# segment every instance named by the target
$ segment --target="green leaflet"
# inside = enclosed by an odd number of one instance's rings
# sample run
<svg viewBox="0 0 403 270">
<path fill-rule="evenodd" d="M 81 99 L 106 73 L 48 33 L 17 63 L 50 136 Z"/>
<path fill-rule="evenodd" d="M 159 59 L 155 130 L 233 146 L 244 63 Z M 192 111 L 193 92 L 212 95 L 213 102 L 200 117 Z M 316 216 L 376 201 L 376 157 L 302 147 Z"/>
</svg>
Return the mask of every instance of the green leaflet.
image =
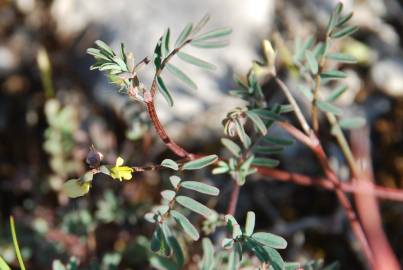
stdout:
<svg viewBox="0 0 403 270">
<path fill-rule="evenodd" d="M 196 90 L 197 90 L 197 85 L 183 72 L 175 66 L 171 64 L 167 63 L 166 66 L 167 70 L 173 75 L 182 81 L 190 87 Z"/>
<path fill-rule="evenodd" d="M 178 52 L 177 55 L 180 59 L 186 62 L 194 65 L 208 70 L 212 70 L 216 69 L 216 66 L 210 63 L 193 56 L 183 52 Z"/>
<path fill-rule="evenodd" d="M 340 53 L 327 53 L 326 56 L 327 59 L 329 59 L 344 63 L 356 63 L 357 61 L 354 57 L 348 54 Z"/>
<path fill-rule="evenodd" d="M 333 38 L 341 38 L 352 35 L 354 33 L 359 30 L 359 27 L 355 26 L 348 26 L 338 31 L 331 34 L 330 36 Z"/>
<path fill-rule="evenodd" d="M 169 179 L 171 184 L 175 189 L 178 188 L 179 183 L 181 182 L 181 178 L 175 175 L 172 176 L 171 175 Z"/>
<path fill-rule="evenodd" d="M 221 141 L 222 143 L 234 156 L 239 157 L 241 153 L 241 149 L 236 143 L 231 140 L 226 138 L 222 138 Z"/>
<path fill-rule="evenodd" d="M 208 238 L 203 238 L 202 240 L 203 254 L 201 270 L 213 270 L 214 268 L 214 247 L 210 239 Z"/>
<path fill-rule="evenodd" d="M 309 68 L 312 74 L 317 74 L 318 70 L 318 63 L 315 56 L 311 51 L 307 50 L 305 53 L 305 54 Z"/>
<path fill-rule="evenodd" d="M 252 164 L 256 165 L 257 166 L 262 166 L 271 168 L 275 167 L 279 165 L 279 161 L 274 159 L 266 158 L 254 158 Z"/>
<path fill-rule="evenodd" d="M 185 196 L 177 196 L 175 199 L 177 203 L 178 203 L 184 207 L 203 216 L 207 218 L 212 214 L 213 214 L 213 211 L 204 205 L 193 199 L 189 197 Z"/>
<path fill-rule="evenodd" d="M 189 237 L 195 241 L 197 241 L 199 238 L 199 234 L 197 230 L 187 218 L 187 217 L 180 213 L 180 212 L 173 210 L 172 209 L 171 214 L 172 216 L 175 220 L 182 228 Z"/>
<path fill-rule="evenodd" d="M 176 170 L 176 172 L 179 168 L 178 164 L 174 161 L 170 159 L 165 159 L 161 162 L 161 166 L 172 169 L 172 170 Z"/>
<path fill-rule="evenodd" d="M 218 159 L 217 155 L 210 155 L 201 158 L 190 161 L 184 164 L 183 167 L 184 170 L 195 170 L 203 168 L 212 164 L 216 162 Z"/>
<path fill-rule="evenodd" d="M 343 111 L 341 109 L 330 103 L 329 102 L 321 101 L 318 100 L 316 103 L 317 107 L 321 110 L 325 112 L 329 112 L 334 114 L 337 115 L 343 114 L 342 113 Z"/>
<path fill-rule="evenodd" d="M 170 38 L 170 29 L 168 28 L 165 32 L 163 36 L 162 35 L 161 52 L 162 58 L 166 58 L 168 55 L 170 50 L 169 46 Z"/>
<path fill-rule="evenodd" d="M 183 181 L 185 182 L 181 182 L 180 186 L 184 188 L 192 190 L 205 194 L 209 195 L 216 196 L 219 194 L 219 189 L 213 186 L 211 186 L 207 184 L 195 181 Z"/>
<path fill-rule="evenodd" d="M 351 118 L 343 119 L 339 121 L 339 124 L 341 128 L 346 129 L 352 129 L 359 128 L 365 125 L 366 124 L 366 120 L 364 118 L 360 117 L 353 117 Z"/>
<path fill-rule="evenodd" d="M 161 192 L 161 196 L 168 201 L 170 201 L 175 197 L 176 193 L 175 191 L 171 190 L 164 190 Z"/>
<path fill-rule="evenodd" d="M 175 43 L 175 47 L 180 47 L 187 39 L 191 33 L 193 26 L 193 24 L 192 23 L 188 23 L 184 28 L 178 37 Z"/>
<path fill-rule="evenodd" d="M 245 230 L 245 235 L 249 236 L 253 234 L 255 223 L 255 213 L 251 211 L 248 211 L 246 219 Z"/>
<path fill-rule="evenodd" d="M 232 33 L 232 29 L 228 27 L 224 27 L 222 28 L 216 29 L 203 34 L 194 39 L 196 41 L 203 41 L 211 39 L 226 37 Z"/>
<path fill-rule="evenodd" d="M 158 76 L 156 79 L 157 85 L 157 87 L 160 93 L 161 93 L 168 104 L 168 105 L 172 107 L 174 104 L 173 99 L 170 93 L 170 92 L 163 81 L 161 77 Z"/>
<path fill-rule="evenodd" d="M 287 247 L 287 243 L 285 239 L 281 237 L 270 233 L 262 232 L 258 232 L 256 233 L 255 233 L 250 237 L 254 240 L 266 246 L 277 249 L 284 249 Z"/>
<path fill-rule="evenodd" d="M 262 135 L 266 135 L 267 131 L 265 124 L 261 118 L 260 119 L 259 115 L 252 111 L 247 111 L 246 114 L 248 117 L 254 124 L 262 134 Z"/>
<path fill-rule="evenodd" d="M 200 48 L 208 49 L 221 48 L 225 47 L 229 45 L 229 41 L 228 40 L 212 41 L 198 41 L 192 40 L 194 41 L 190 42 L 191 46 L 195 47 Z"/>
</svg>

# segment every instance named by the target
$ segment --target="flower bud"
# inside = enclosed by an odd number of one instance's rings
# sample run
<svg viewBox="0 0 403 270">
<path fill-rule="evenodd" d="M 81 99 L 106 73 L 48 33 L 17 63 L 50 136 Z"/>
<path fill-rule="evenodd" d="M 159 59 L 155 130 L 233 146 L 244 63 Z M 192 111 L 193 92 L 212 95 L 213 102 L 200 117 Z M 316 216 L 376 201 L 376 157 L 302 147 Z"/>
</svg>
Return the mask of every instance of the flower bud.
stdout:
<svg viewBox="0 0 403 270">
<path fill-rule="evenodd" d="M 98 151 L 92 146 L 86 157 L 86 162 L 89 166 L 91 168 L 97 168 L 100 166 L 101 162 L 103 159 L 103 155 L 102 153 Z"/>
</svg>

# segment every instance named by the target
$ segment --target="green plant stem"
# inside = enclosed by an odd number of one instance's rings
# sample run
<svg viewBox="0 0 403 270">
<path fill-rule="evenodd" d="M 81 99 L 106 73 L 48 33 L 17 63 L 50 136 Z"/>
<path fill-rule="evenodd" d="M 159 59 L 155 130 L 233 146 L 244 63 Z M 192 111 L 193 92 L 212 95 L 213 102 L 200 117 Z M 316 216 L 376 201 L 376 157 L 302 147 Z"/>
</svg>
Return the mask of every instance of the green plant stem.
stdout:
<svg viewBox="0 0 403 270">
<path fill-rule="evenodd" d="M 24 264 L 20 250 L 16 233 L 15 225 L 13 216 L 10 216 L 10 225 L 13 242 L 14 247 L 16 254 L 21 270 L 25 270 L 26 269 Z"/>
</svg>

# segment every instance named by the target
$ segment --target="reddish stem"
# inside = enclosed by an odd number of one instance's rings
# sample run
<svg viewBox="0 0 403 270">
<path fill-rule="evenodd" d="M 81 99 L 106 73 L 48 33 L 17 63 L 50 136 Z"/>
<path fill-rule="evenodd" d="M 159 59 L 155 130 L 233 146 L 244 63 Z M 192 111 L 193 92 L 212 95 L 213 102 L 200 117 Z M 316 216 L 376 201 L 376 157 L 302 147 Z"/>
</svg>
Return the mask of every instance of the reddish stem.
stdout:
<svg viewBox="0 0 403 270">
<path fill-rule="evenodd" d="M 179 157 L 192 159 L 193 155 L 188 152 L 183 148 L 176 144 L 167 134 L 161 124 L 157 115 L 154 104 L 153 100 L 146 100 L 146 105 L 147 109 L 150 119 L 151 120 L 156 131 L 161 139 L 168 148 Z"/>
<path fill-rule="evenodd" d="M 314 132 L 310 133 L 309 137 L 293 126 L 285 122 L 281 122 L 278 124 L 282 127 L 293 136 L 300 141 L 310 148 L 314 153 L 319 161 L 329 182 L 334 186 L 335 192 L 338 198 L 340 203 L 345 211 L 351 227 L 356 239 L 360 242 L 362 250 L 368 262 L 371 267 L 371 269 L 375 269 L 375 262 L 373 254 L 368 242 L 367 238 L 352 206 L 349 200 L 344 192 L 342 188 L 341 183 L 337 176 L 331 168 L 328 162 L 328 159 L 317 137 Z"/>
<path fill-rule="evenodd" d="M 234 180 L 233 182 L 230 199 L 229 204 L 227 211 L 227 214 L 234 216 L 236 211 L 236 207 L 238 200 L 239 195 L 240 187 L 236 181 Z"/>
</svg>

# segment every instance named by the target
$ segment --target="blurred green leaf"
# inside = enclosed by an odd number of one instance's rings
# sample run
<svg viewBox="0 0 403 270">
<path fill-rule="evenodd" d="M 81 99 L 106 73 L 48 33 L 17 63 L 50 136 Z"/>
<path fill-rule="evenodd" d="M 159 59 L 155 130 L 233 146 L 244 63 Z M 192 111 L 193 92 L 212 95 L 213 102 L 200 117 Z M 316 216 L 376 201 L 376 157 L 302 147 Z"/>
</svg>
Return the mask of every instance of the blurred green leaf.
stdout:
<svg viewBox="0 0 403 270">
<path fill-rule="evenodd" d="M 360 117 L 351 117 L 353 118 L 348 118 L 340 120 L 339 123 L 340 127 L 344 129 L 352 129 L 359 128 L 363 127 L 366 123 L 366 121 L 364 118 Z"/>
<path fill-rule="evenodd" d="M 330 36 L 333 38 L 341 38 L 352 35 L 354 33 L 359 30 L 359 27 L 355 26 L 347 26 L 338 31 L 331 34 Z"/>
<path fill-rule="evenodd" d="M 267 253 L 270 264 L 272 266 L 274 270 L 284 270 L 284 262 L 281 256 L 275 249 L 268 247 L 264 247 L 264 249 L 266 252 Z"/>
<path fill-rule="evenodd" d="M 165 199 L 169 201 L 170 201 L 175 197 L 176 193 L 175 191 L 171 190 L 165 190 L 161 191 L 161 196 Z"/>
<path fill-rule="evenodd" d="M 224 27 L 222 28 L 216 29 L 203 34 L 194 39 L 196 41 L 203 41 L 211 39 L 226 37 L 232 33 L 232 29 L 228 27 Z"/>
<path fill-rule="evenodd" d="M 345 63 L 356 63 L 357 61 L 354 57 L 348 54 L 340 53 L 328 53 L 327 55 L 326 53 L 326 58 L 340 62 Z"/>
<path fill-rule="evenodd" d="M 250 236 L 252 235 L 254 230 L 255 224 L 255 213 L 251 211 L 248 211 L 247 213 L 245 229 L 245 235 Z"/>
<path fill-rule="evenodd" d="M 184 170 L 195 170 L 203 168 L 212 164 L 216 162 L 218 159 L 217 155 L 211 155 L 207 156 L 190 161 L 184 164 L 183 167 Z"/>
<path fill-rule="evenodd" d="M 197 23 L 193 29 L 193 34 L 199 33 L 198 32 L 202 29 L 203 29 L 206 24 L 207 24 L 210 19 L 210 17 L 207 13 L 206 15 L 204 15 L 202 19 Z"/>
<path fill-rule="evenodd" d="M 229 45 L 229 41 L 227 40 L 221 40 L 217 41 L 194 41 L 190 42 L 191 46 L 199 48 L 210 49 L 227 47 Z"/>
<path fill-rule="evenodd" d="M 279 165 L 279 161 L 274 159 L 266 158 L 254 158 L 252 164 L 256 165 L 257 166 L 262 166 L 271 168 L 275 167 Z"/>
<path fill-rule="evenodd" d="M 181 178 L 175 175 L 172 176 L 171 175 L 169 179 L 172 185 L 175 189 L 178 188 L 180 181 L 181 183 Z"/>
<path fill-rule="evenodd" d="M 287 243 L 285 239 L 281 237 L 270 233 L 262 232 L 258 232 L 251 235 L 252 239 L 266 246 L 277 249 L 284 249 L 287 247 Z"/>
<path fill-rule="evenodd" d="M 348 86 L 346 85 L 341 85 L 339 86 L 333 90 L 332 91 L 326 99 L 327 102 L 332 102 L 336 100 L 344 93 L 345 93 L 348 88 Z"/>
<path fill-rule="evenodd" d="M 221 141 L 222 143 L 234 156 L 239 157 L 241 153 L 241 149 L 236 143 L 231 140 L 226 138 L 222 138 Z"/>
<path fill-rule="evenodd" d="M 323 79 L 337 79 L 346 78 L 347 74 L 343 72 L 338 70 L 328 70 L 330 71 L 325 71 L 320 74 L 320 77 Z"/>
<path fill-rule="evenodd" d="M 180 59 L 186 62 L 194 65 L 208 70 L 212 70 L 216 69 L 216 66 L 210 63 L 195 57 L 186 53 L 182 52 L 178 52 L 177 55 Z"/>
<path fill-rule="evenodd" d="M 168 56 L 170 49 L 169 43 L 170 41 L 170 30 L 168 27 L 164 34 L 162 38 L 161 49 L 161 54 L 162 58 L 166 58 Z"/>
<path fill-rule="evenodd" d="M 307 50 L 305 53 L 305 54 L 309 68 L 312 74 L 317 74 L 318 70 L 318 63 L 315 56 L 311 51 Z"/>
<path fill-rule="evenodd" d="M 293 144 L 294 142 L 294 141 L 286 139 L 276 137 L 267 135 L 269 136 L 267 136 L 264 137 L 264 140 L 270 143 L 275 145 L 288 146 Z"/>
<path fill-rule="evenodd" d="M 187 217 L 183 215 L 179 212 L 174 210 L 172 210 L 171 213 L 172 216 L 179 225 L 181 226 L 184 231 L 189 237 L 195 241 L 197 241 L 199 238 L 199 234 L 197 230 L 187 218 Z"/>
<path fill-rule="evenodd" d="M 262 134 L 262 135 L 266 135 L 267 134 L 267 130 L 265 124 L 261 118 L 260 119 L 259 115 L 252 111 L 247 111 L 246 114 L 248 117 L 254 124 Z"/>
<path fill-rule="evenodd" d="M 343 113 L 342 109 L 341 109 L 330 103 L 329 102 L 321 101 L 318 100 L 316 103 L 317 107 L 321 110 L 325 112 L 329 112 L 332 113 L 336 115 L 341 115 Z"/>
<path fill-rule="evenodd" d="M 206 218 L 208 218 L 212 213 L 213 215 L 213 211 L 204 205 L 193 199 L 189 197 L 185 196 L 177 196 L 175 200 L 181 205 L 186 208 L 203 216 Z"/>
<path fill-rule="evenodd" d="M 160 93 L 161 93 L 168 104 L 168 105 L 172 107 L 174 104 L 172 97 L 169 90 L 168 89 L 165 84 L 161 77 L 158 76 L 156 79 L 157 85 L 157 87 Z"/>
<path fill-rule="evenodd" d="M 165 159 L 161 162 L 161 166 L 172 169 L 173 170 L 177 171 L 179 169 L 178 164 L 173 160 L 169 159 Z"/>
<path fill-rule="evenodd" d="M 195 181 L 183 181 L 185 182 L 181 182 L 180 186 L 184 188 L 192 190 L 205 194 L 209 195 L 216 196 L 219 194 L 219 189 L 213 186 L 211 186 L 207 184 Z"/>
<path fill-rule="evenodd" d="M 166 66 L 167 70 L 173 75 L 185 83 L 190 87 L 196 90 L 197 90 L 197 86 L 188 76 L 175 66 L 171 64 L 167 63 Z"/>
<path fill-rule="evenodd" d="M 214 247 L 210 239 L 208 238 L 203 238 L 202 240 L 203 254 L 201 270 L 213 270 L 214 268 Z"/>
<path fill-rule="evenodd" d="M 193 26 L 193 24 L 192 23 L 188 23 L 184 28 L 178 37 L 175 43 L 175 47 L 180 47 L 187 39 L 191 33 Z"/>
</svg>

